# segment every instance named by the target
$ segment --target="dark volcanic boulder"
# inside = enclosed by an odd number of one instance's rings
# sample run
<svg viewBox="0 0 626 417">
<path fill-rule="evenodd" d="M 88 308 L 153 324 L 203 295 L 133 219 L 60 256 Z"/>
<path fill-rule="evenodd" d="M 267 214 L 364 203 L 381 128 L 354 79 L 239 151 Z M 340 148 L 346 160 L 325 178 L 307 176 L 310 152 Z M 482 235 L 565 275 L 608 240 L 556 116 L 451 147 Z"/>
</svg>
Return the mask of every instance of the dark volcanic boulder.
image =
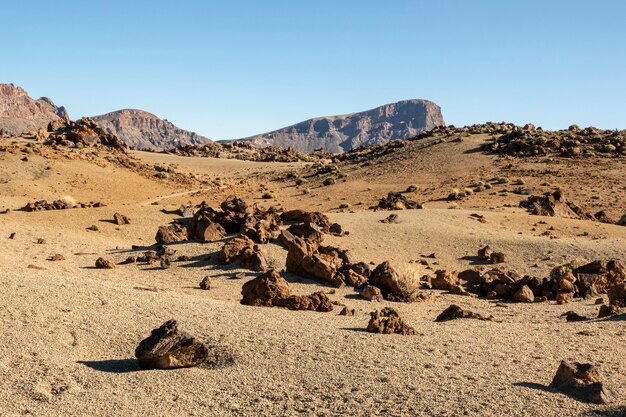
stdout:
<svg viewBox="0 0 626 417">
<path fill-rule="evenodd" d="M 135 351 L 135 355 L 139 362 L 140 367 L 144 369 L 168 369 L 195 366 L 200 364 L 207 360 L 208 356 L 208 350 L 206 346 L 185 332 L 179 330 L 176 320 L 169 320 L 157 329 L 152 330 L 151 335 L 147 338 L 141 341 Z"/>
<path fill-rule="evenodd" d="M 468 310 L 464 310 L 457 305 L 451 305 L 436 317 L 435 322 L 442 322 L 457 319 L 466 318 L 484 320 L 491 320 L 491 317 L 485 317 L 481 315 Z"/>
</svg>

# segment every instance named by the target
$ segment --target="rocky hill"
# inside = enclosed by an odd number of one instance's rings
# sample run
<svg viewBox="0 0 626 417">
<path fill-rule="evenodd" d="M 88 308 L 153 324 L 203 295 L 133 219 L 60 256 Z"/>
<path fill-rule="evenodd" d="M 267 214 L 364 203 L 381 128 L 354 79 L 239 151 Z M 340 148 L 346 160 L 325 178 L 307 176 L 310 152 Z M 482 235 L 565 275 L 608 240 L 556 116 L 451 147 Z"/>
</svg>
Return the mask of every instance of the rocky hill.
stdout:
<svg viewBox="0 0 626 417">
<path fill-rule="evenodd" d="M 189 145 L 202 145 L 211 141 L 207 138 L 192 132 L 181 129 L 170 122 L 145 111 L 134 109 L 125 109 L 101 115 L 92 117 L 105 131 L 116 136 L 133 149 L 164 150 Z"/>
<path fill-rule="evenodd" d="M 343 152 L 357 147 L 383 144 L 396 139 L 403 140 L 435 127 L 445 125 L 440 107 L 431 101 L 415 99 L 388 104 L 367 111 L 345 115 L 322 117 L 315 118 L 281 129 L 252 137 L 241 139 L 250 142 L 255 146 L 263 147 L 268 146 L 289 147 L 302 152 L 311 152 L 316 149 L 322 149 L 329 152 Z"/>
<path fill-rule="evenodd" d="M 50 98 L 43 97 L 37 100 L 33 99 L 23 89 L 12 84 L 0 84 L 0 131 L 12 136 L 21 134 L 21 133 L 46 127 L 50 121 L 68 117 L 65 107 L 56 107 Z"/>
</svg>

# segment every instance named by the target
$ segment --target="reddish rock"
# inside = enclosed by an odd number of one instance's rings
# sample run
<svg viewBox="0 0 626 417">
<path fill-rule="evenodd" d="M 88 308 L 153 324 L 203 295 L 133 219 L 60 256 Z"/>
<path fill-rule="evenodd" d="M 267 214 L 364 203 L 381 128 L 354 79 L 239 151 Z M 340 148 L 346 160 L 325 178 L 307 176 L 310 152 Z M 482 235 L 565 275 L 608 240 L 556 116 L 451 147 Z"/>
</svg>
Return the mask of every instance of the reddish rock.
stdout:
<svg viewBox="0 0 626 417">
<path fill-rule="evenodd" d="M 431 288 L 438 290 L 450 291 L 459 285 L 459 280 L 458 275 L 454 272 L 443 270 L 439 270 L 435 272 L 435 277 L 431 279 Z"/>
<path fill-rule="evenodd" d="M 364 298 L 369 301 L 383 301 L 382 293 L 381 292 L 379 288 L 371 285 L 367 285 L 360 294 Z"/>
<path fill-rule="evenodd" d="M 99 269 L 114 269 L 116 265 L 113 261 L 112 261 L 101 257 L 97 259 L 95 263 L 95 267 Z"/>
<path fill-rule="evenodd" d="M 240 303 L 253 306 L 279 306 L 282 300 L 290 296 L 290 290 L 288 282 L 283 278 L 274 270 L 269 270 L 263 274 L 244 284 L 242 288 L 242 299 Z"/>
<path fill-rule="evenodd" d="M 561 392 L 583 401 L 601 404 L 611 403 L 614 400 L 612 392 L 605 388 L 602 382 L 597 368 L 590 364 L 573 363 L 562 361 L 550 385 Z"/>
<path fill-rule="evenodd" d="M 417 335 L 419 334 L 416 330 L 405 322 L 400 316 L 396 310 L 386 307 L 379 311 L 372 312 L 370 320 L 367 327 L 367 332 L 386 334 Z"/>
<path fill-rule="evenodd" d="M 519 289 L 513 296 L 513 300 L 517 302 L 530 303 L 534 302 L 535 297 L 531 289 L 526 285 L 525 285 Z"/>
<path fill-rule="evenodd" d="M 185 241 L 189 238 L 188 229 L 184 227 L 177 223 L 163 226 L 159 226 L 155 239 L 158 244 L 169 244 L 177 242 Z"/>
<path fill-rule="evenodd" d="M 115 213 L 113 217 L 114 219 L 114 223 L 118 225 L 121 225 L 130 224 L 130 219 L 126 216 L 119 213 Z"/>
</svg>

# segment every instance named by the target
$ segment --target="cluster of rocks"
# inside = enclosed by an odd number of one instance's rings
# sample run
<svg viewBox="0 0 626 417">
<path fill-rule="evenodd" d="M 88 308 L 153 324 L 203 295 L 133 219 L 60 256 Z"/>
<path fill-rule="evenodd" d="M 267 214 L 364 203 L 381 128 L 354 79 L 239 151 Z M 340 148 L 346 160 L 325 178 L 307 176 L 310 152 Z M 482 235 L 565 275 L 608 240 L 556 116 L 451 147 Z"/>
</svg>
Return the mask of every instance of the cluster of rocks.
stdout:
<svg viewBox="0 0 626 417">
<path fill-rule="evenodd" d="M 308 295 L 292 295 L 287 281 L 279 275 L 279 273 L 272 269 L 253 279 L 245 283 L 242 288 L 242 304 L 254 306 L 281 307 L 287 308 L 291 310 L 305 310 L 323 312 L 333 311 L 333 305 L 327 295 L 322 292 L 318 292 Z"/>
<path fill-rule="evenodd" d="M 607 289 L 607 293 L 609 301 L 608 305 L 602 304 L 598 313 L 598 318 L 605 317 L 620 313 L 620 311 L 626 307 L 626 282 L 620 282 L 612 285 Z"/>
<path fill-rule="evenodd" d="M 328 155 L 322 152 L 318 152 L 310 154 L 301 153 L 291 148 L 269 147 L 254 147 L 249 142 L 241 141 L 235 141 L 228 143 L 208 143 L 201 146 L 195 145 L 187 145 L 168 150 L 162 152 L 182 156 L 205 157 L 235 159 L 259 162 L 296 162 L 305 161 L 309 162 L 316 161 Z"/>
<path fill-rule="evenodd" d="M 221 210 L 209 206 L 203 201 L 191 218 L 184 218 L 172 224 L 159 227 L 155 238 L 158 243 L 167 244 L 192 239 L 204 242 L 210 242 L 219 240 L 232 233 L 241 233 L 259 243 L 266 243 L 277 237 L 282 223 L 278 210 L 272 207 L 266 210 L 262 209 L 256 204 L 250 206 L 243 200 L 234 196 L 230 196 L 220 206 Z"/>
<path fill-rule="evenodd" d="M 459 272 L 442 270 L 436 271 L 435 277 L 428 277 L 426 285 L 433 289 L 449 291 L 454 294 L 493 299 L 507 299 L 519 302 L 537 302 L 551 300 L 555 300 L 560 303 L 567 302 L 576 297 L 590 297 L 607 292 L 611 288 L 626 281 L 626 269 L 620 260 L 600 260 L 582 264 L 572 263 L 554 269 L 548 278 L 539 278 L 526 275 L 522 276 L 515 272 L 503 267 L 482 271 L 478 268 Z"/>
<path fill-rule="evenodd" d="M 29 202 L 19 210 L 30 212 L 38 211 L 57 210 L 69 209 L 78 207 L 83 208 L 91 208 L 104 207 L 104 204 L 100 202 L 78 203 L 74 203 L 69 200 L 65 199 L 59 199 L 51 202 L 44 200 L 40 200 L 33 202 Z"/>
<path fill-rule="evenodd" d="M 243 267 L 255 271 L 265 271 L 268 267 L 268 262 L 267 257 L 263 250 L 248 237 L 244 235 L 240 235 L 225 243 L 219 254 L 219 260 L 222 265 L 230 264 L 240 259 Z"/>
<path fill-rule="evenodd" d="M 421 209 L 423 208 L 422 204 L 416 202 L 408 198 L 401 193 L 397 192 L 389 192 L 387 196 L 380 199 L 377 206 L 371 207 L 375 210 L 393 210 L 416 209 Z"/>
<path fill-rule="evenodd" d="M 558 190 L 551 193 L 547 193 L 542 196 L 531 196 L 520 203 L 520 207 L 527 209 L 530 214 L 535 215 L 589 220 L 612 224 L 615 223 L 604 211 L 600 211 L 594 214 L 589 213 L 574 203 L 567 200 L 562 190 Z"/>
<path fill-rule="evenodd" d="M 157 263 L 159 263 L 162 268 L 165 269 L 169 268 L 171 265 L 171 260 L 177 251 L 165 245 L 159 244 L 153 250 L 145 251 L 142 256 L 130 256 L 119 264 L 128 264 L 143 263 L 147 265 L 151 265 Z"/>
<path fill-rule="evenodd" d="M 49 145 L 56 145 L 68 147 L 78 148 L 101 145 L 110 148 L 116 149 L 125 152 L 128 148 L 121 140 L 114 135 L 108 133 L 93 120 L 89 118 L 83 118 L 76 121 L 72 121 L 65 119 L 61 119 L 55 120 L 49 123 L 46 131 L 40 129 L 37 133 L 36 139 L 40 140 Z"/>
<path fill-rule="evenodd" d="M 391 267 L 390 263 L 386 261 L 380 264 L 372 271 L 366 262 L 354 262 L 349 251 L 334 247 L 321 245 L 318 240 L 296 236 L 283 232 L 282 236 L 288 245 L 288 251 L 286 263 L 286 271 L 337 287 L 346 285 L 362 290 L 362 297 L 373 301 L 382 298 L 392 301 L 399 301 L 408 302 L 427 299 L 423 293 L 409 291 L 404 287 L 402 277 Z"/>
<path fill-rule="evenodd" d="M 492 263 L 492 264 L 496 264 L 505 262 L 506 257 L 503 252 L 497 252 L 495 251 L 488 245 L 478 250 L 478 255 L 479 259 L 488 261 Z"/>
<path fill-rule="evenodd" d="M 504 132 L 492 143 L 485 145 L 488 151 L 520 157 L 553 155 L 564 157 L 589 157 L 596 156 L 615 157 L 626 156 L 626 130 L 603 130 L 592 127 L 582 129 L 575 124 L 565 130 L 553 131 L 545 131 L 530 124 L 523 127 L 515 127 L 509 131 Z"/>
</svg>

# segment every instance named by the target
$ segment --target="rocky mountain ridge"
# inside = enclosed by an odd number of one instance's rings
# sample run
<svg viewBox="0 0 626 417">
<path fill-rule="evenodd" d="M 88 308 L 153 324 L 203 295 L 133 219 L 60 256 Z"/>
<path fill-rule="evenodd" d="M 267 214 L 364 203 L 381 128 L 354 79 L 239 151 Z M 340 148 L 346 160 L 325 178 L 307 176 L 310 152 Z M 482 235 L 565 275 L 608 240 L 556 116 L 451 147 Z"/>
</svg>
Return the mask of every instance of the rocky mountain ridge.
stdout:
<svg viewBox="0 0 626 417">
<path fill-rule="evenodd" d="M 384 105 L 370 110 L 351 114 L 313 118 L 278 130 L 246 138 L 239 140 L 249 142 L 254 146 L 264 147 L 269 146 L 291 148 L 301 152 L 311 152 L 317 149 L 321 149 L 328 152 L 339 153 L 363 146 L 378 145 L 387 143 L 393 140 L 404 140 L 436 127 L 445 125 L 440 106 L 430 101 L 414 99 Z"/>
<path fill-rule="evenodd" d="M 136 149 L 157 150 L 157 151 L 185 146 L 202 145 L 211 142 L 208 138 L 180 128 L 168 121 L 143 110 L 133 109 L 125 109 L 93 117 L 91 118 L 107 132 L 116 136 L 130 147 Z"/>
<path fill-rule="evenodd" d="M 58 107 L 49 98 L 45 97 L 36 100 L 30 97 L 25 90 L 12 84 L 0 84 L 0 132 L 10 136 L 18 135 L 22 133 L 46 127 L 51 121 L 62 119 L 67 119 L 68 115 L 64 106 Z"/>
</svg>

